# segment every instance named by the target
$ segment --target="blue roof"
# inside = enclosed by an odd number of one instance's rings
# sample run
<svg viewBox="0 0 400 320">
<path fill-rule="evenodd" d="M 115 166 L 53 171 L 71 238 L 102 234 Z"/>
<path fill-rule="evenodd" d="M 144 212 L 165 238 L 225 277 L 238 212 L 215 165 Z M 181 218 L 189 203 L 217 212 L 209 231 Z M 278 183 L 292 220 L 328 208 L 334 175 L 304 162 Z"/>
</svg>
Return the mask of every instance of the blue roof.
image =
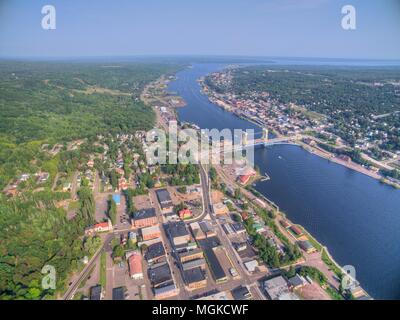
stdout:
<svg viewBox="0 0 400 320">
<path fill-rule="evenodd" d="M 114 194 L 112 197 L 113 199 L 117 204 L 120 203 L 121 198 L 120 194 Z"/>
</svg>

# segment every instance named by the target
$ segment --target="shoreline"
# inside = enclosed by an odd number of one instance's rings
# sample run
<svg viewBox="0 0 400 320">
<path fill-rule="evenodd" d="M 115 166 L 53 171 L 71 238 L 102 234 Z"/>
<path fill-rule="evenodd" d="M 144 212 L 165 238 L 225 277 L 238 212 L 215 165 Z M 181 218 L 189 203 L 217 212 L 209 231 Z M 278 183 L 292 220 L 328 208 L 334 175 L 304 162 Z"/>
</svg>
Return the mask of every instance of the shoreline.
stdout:
<svg viewBox="0 0 400 320">
<path fill-rule="evenodd" d="M 298 224 L 294 223 L 289 219 L 287 217 L 285 213 L 280 211 L 279 206 L 262 194 L 253 188 L 253 184 L 262 179 L 262 174 L 258 174 L 250 180 L 247 184 L 243 185 L 238 184 L 235 180 L 235 184 L 251 193 L 255 198 L 260 200 L 266 201 L 267 205 L 268 206 L 278 213 L 278 215 L 287 221 L 291 224 L 300 226 L 311 239 L 316 242 L 321 249 L 321 255 L 324 251 L 329 259 L 327 260 L 342 272 L 344 273 L 340 265 L 333 257 L 330 253 L 328 248 L 322 244 L 310 233 L 302 226 Z M 358 170 L 352 167 L 350 167 L 338 161 L 341 159 L 336 159 L 332 156 L 330 159 L 327 155 L 324 156 L 320 150 L 320 152 L 314 151 L 314 148 L 304 143 L 297 142 L 292 145 L 296 145 L 302 148 L 309 153 L 344 166 L 349 169 L 356 171 L 363 174 L 368 175 L 360 169 Z M 205 86 L 204 81 L 204 77 L 197 80 L 200 86 L 200 93 L 208 97 L 209 102 L 225 111 L 233 114 L 237 117 L 244 120 L 260 126 L 261 125 L 244 116 L 240 116 L 234 112 L 229 110 L 216 102 L 211 100 L 209 95 L 204 91 L 209 91 L 208 87 Z M 366 290 L 362 289 L 365 295 L 366 296 L 372 298 Z M 323 260 L 323 263 L 330 269 L 329 263 L 328 263 Z M 369 176 L 376 179 L 378 178 L 371 176 Z M 250 190 L 246 188 L 246 187 L 250 187 Z M 335 274 L 334 270 L 330 270 Z M 358 286 L 362 288 L 360 283 Z M 325 153 L 329 153 L 328 152 L 324 150 Z"/>
<path fill-rule="evenodd" d="M 301 141 L 296 141 L 291 143 L 292 145 L 296 145 L 300 147 L 304 150 L 311 154 L 327 160 L 362 174 L 379 181 L 382 184 L 391 187 L 395 189 L 400 189 L 400 185 L 390 181 L 385 177 L 373 171 L 368 169 L 353 161 L 347 162 L 335 156 L 330 152 L 319 147 L 314 147 L 305 143 Z M 212 91 L 206 86 L 203 79 L 197 81 L 201 87 L 201 93 L 208 98 L 209 102 L 225 111 L 230 113 L 234 115 L 239 118 L 261 127 L 261 125 L 252 119 L 243 115 L 239 115 L 235 112 L 231 106 L 226 103 L 219 100 L 215 100 L 207 93 Z M 278 135 L 274 129 L 269 129 L 276 135 Z"/>
</svg>

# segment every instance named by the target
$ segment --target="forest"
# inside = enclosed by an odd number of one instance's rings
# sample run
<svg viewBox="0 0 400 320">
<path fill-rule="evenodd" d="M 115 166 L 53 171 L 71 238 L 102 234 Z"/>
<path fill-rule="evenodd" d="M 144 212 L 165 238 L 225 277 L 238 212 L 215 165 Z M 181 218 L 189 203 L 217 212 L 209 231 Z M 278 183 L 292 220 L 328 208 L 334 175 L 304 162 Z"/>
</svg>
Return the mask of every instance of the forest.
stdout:
<svg viewBox="0 0 400 320">
<path fill-rule="evenodd" d="M 84 229 L 94 222 L 94 200 L 90 189 L 83 187 L 78 192 L 78 206 L 74 219 L 68 219 L 65 210 L 56 206 L 56 202 L 70 197 L 70 193 L 52 192 L 51 183 L 58 172 L 70 173 L 85 162 L 89 151 L 102 152 L 102 150 L 88 150 L 98 134 L 133 133 L 137 130 L 146 130 L 152 128 L 155 118 L 152 109 L 140 102 L 140 94 L 147 83 L 155 80 L 163 74 L 172 74 L 182 66 L 171 64 L 120 63 L 42 62 L 0 61 L 0 186 L 2 190 L 23 173 L 32 174 L 42 171 L 50 173 L 50 180 L 38 188 L 30 179 L 22 184 L 25 191 L 19 196 L 11 199 L 0 193 L 0 299 L 53 299 L 66 289 L 68 276 L 82 268 L 82 258 L 93 255 L 101 243 L 97 237 L 84 237 Z M 42 269 L 46 265 L 54 266 L 57 280 L 56 289 L 43 289 L 41 285 Z M 86 139 L 79 150 L 67 150 L 69 142 Z M 57 144 L 62 145 L 61 150 L 53 155 L 50 151 Z"/>
</svg>

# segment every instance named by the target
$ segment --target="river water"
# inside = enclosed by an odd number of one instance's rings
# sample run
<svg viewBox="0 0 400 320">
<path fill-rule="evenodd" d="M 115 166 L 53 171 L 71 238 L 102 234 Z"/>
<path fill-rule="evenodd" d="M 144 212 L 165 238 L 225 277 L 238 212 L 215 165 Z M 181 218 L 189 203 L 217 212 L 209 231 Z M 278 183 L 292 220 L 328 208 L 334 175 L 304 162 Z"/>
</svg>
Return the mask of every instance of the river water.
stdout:
<svg viewBox="0 0 400 320">
<path fill-rule="evenodd" d="M 334 258 L 340 265 L 353 265 L 356 270 L 356 277 L 371 296 L 377 299 L 400 299 L 400 191 L 382 184 L 374 179 L 309 153 L 297 146 L 285 145 L 278 145 L 255 149 L 255 163 L 260 169 L 262 173 L 266 172 L 272 180 L 256 183 L 256 189 L 279 206 L 293 222 L 303 225 L 317 240 L 327 247 Z M 210 73 L 222 69 L 225 65 L 217 64 L 194 64 L 192 68 L 185 69 L 177 74 L 178 79 L 170 83 L 168 90 L 182 96 L 187 103 L 186 107 L 178 109 L 179 120 L 197 124 L 201 128 L 232 129 L 253 129 L 260 133 L 259 127 L 228 112 L 209 102 L 207 97 L 201 94 L 197 79 Z"/>
</svg>

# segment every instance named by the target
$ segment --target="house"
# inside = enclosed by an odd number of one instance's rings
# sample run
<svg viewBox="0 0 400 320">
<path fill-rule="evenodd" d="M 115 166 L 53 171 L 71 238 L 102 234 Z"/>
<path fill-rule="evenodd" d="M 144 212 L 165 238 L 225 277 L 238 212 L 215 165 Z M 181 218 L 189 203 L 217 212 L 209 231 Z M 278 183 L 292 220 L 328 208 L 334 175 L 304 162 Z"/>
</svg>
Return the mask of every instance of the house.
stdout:
<svg viewBox="0 0 400 320">
<path fill-rule="evenodd" d="M 50 176 L 48 172 L 42 172 L 37 174 L 37 182 L 39 183 L 43 183 L 47 181 L 49 177 Z"/>
<path fill-rule="evenodd" d="M 252 295 L 247 286 L 239 286 L 231 291 L 232 295 L 234 300 L 248 300 L 252 299 Z"/>
<path fill-rule="evenodd" d="M 118 180 L 118 186 L 119 190 L 126 190 L 128 188 L 128 184 L 125 178 L 126 177 L 120 177 Z"/>
<path fill-rule="evenodd" d="M 249 214 L 245 211 L 241 212 L 240 214 L 243 221 L 247 220 L 249 218 Z"/>
<path fill-rule="evenodd" d="M 104 222 L 98 223 L 91 227 L 86 229 L 85 232 L 86 235 L 91 235 L 95 233 L 108 232 L 113 230 L 113 227 L 110 219 L 109 218 L 107 222 Z"/>
<path fill-rule="evenodd" d="M 129 274 L 131 278 L 136 280 L 143 279 L 142 260 L 142 258 L 139 252 L 134 252 L 129 256 L 128 260 L 129 270 Z"/>
<path fill-rule="evenodd" d="M 257 233 L 261 233 L 265 231 L 265 227 L 262 224 L 258 223 L 254 223 L 253 226 L 255 230 Z"/>
<path fill-rule="evenodd" d="M 236 223 L 232 224 L 232 226 L 233 228 L 237 234 L 241 234 L 246 233 L 246 230 L 243 224 L 241 223 Z"/>
<path fill-rule="evenodd" d="M 229 210 L 227 206 L 224 204 L 220 202 L 213 205 L 213 210 L 216 215 L 225 215 L 229 214 Z"/>
<path fill-rule="evenodd" d="M 133 227 L 138 228 L 148 227 L 156 225 L 158 222 L 156 212 L 157 211 L 153 208 L 148 208 L 136 212 L 135 214 L 134 212 L 134 218 L 132 219 L 132 223 Z"/>
<path fill-rule="evenodd" d="M 94 160 L 93 159 L 89 159 L 87 162 L 87 166 L 90 168 L 93 168 L 94 166 Z"/>
<path fill-rule="evenodd" d="M 271 300 L 280 300 L 280 297 L 285 295 L 286 294 L 290 293 L 289 289 L 288 284 L 285 279 L 281 276 L 278 276 L 265 281 L 264 281 L 263 285 L 264 289 L 268 296 Z"/>
<path fill-rule="evenodd" d="M 10 188 L 5 191 L 6 196 L 10 197 L 14 197 L 18 195 L 18 191 L 17 188 Z"/>
<path fill-rule="evenodd" d="M 236 251 L 239 252 L 243 251 L 247 249 L 247 242 L 236 242 L 232 244 Z"/>
<path fill-rule="evenodd" d="M 170 195 L 167 189 L 159 189 L 155 191 L 162 213 L 168 213 L 173 211 L 173 203 L 171 199 Z"/>
<path fill-rule="evenodd" d="M 161 241 L 150 245 L 149 247 L 148 245 L 144 258 L 145 256 L 145 260 L 150 264 L 154 263 L 165 257 L 165 249 L 163 244 Z"/>
<path fill-rule="evenodd" d="M 30 174 L 24 173 L 26 174 L 21 174 L 20 178 L 18 179 L 22 182 L 26 181 L 30 178 Z"/>
<path fill-rule="evenodd" d="M 159 226 L 157 225 L 153 226 L 147 227 L 141 229 L 142 239 L 145 241 L 155 239 L 160 237 L 161 236 L 161 232 Z"/>
<path fill-rule="evenodd" d="M 191 210 L 187 208 L 183 209 L 178 212 L 178 214 L 181 220 L 189 219 L 193 217 L 193 214 Z"/>
</svg>

